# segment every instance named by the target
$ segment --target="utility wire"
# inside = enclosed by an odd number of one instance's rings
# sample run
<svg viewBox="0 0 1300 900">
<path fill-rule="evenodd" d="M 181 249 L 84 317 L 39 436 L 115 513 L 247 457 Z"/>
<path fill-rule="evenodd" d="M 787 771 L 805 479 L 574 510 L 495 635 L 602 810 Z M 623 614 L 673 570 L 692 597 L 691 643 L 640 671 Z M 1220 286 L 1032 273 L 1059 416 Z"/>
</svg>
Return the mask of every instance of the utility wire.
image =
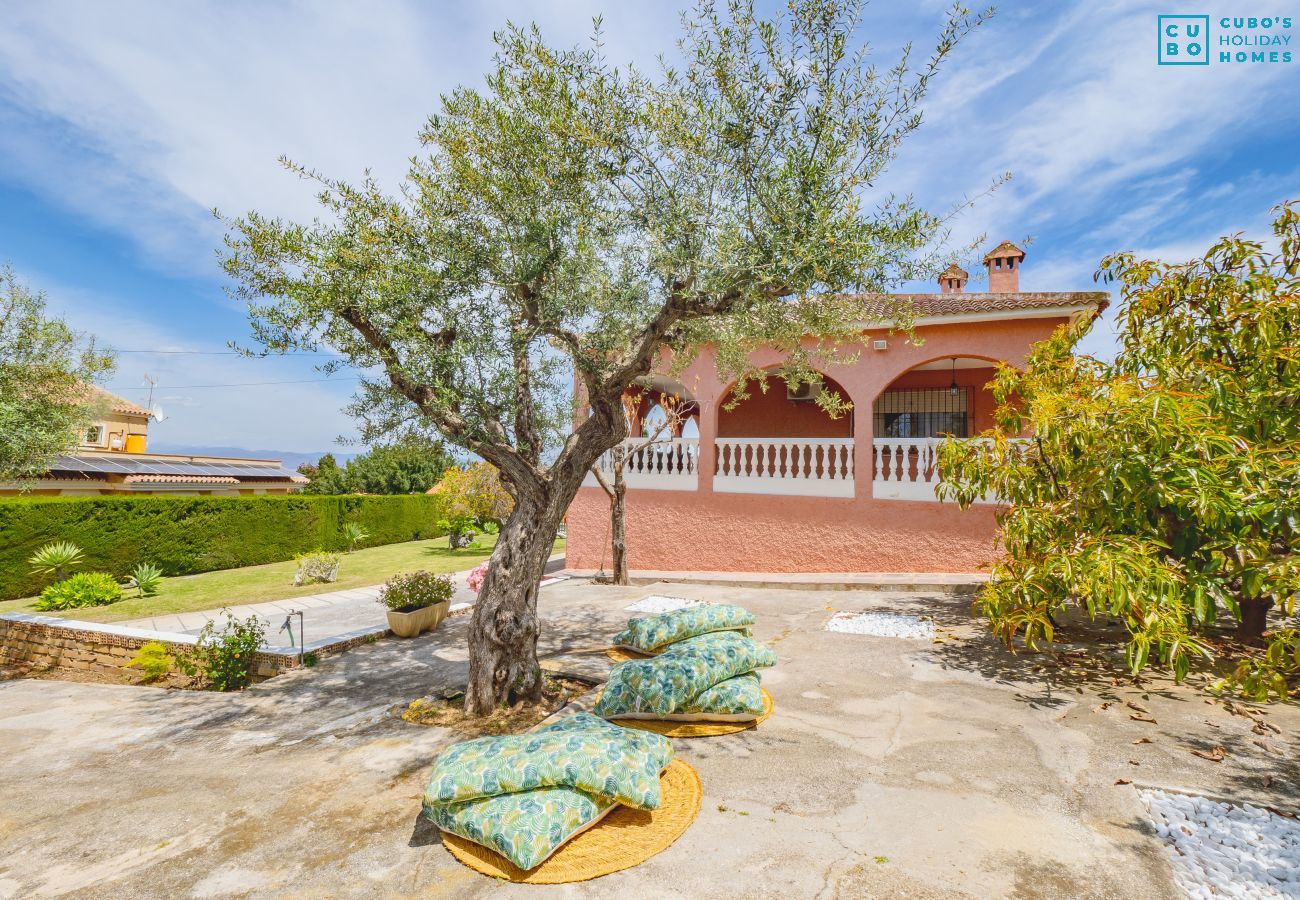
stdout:
<svg viewBox="0 0 1300 900">
<path fill-rule="evenodd" d="M 160 350 L 144 349 L 122 349 L 108 348 L 105 352 L 116 354 L 147 354 L 170 355 L 220 355 L 245 356 L 245 354 L 235 351 Z M 291 355 L 322 355 L 335 356 L 339 355 L 325 351 L 316 351 L 294 350 L 270 354 L 266 357 L 254 356 L 246 358 L 270 358 Z"/>
<path fill-rule="evenodd" d="M 337 378 L 246 383 L 195 385 L 175 385 L 161 384 L 157 386 L 157 390 L 175 390 L 196 389 L 229 388 L 294 384 L 355 381 L 360 380 L 359 376 L 348 378 Z M 133 387 L 114 388 L 113 391 L 124 390 L 149 390 L 149 386 Z"/>
</svg>

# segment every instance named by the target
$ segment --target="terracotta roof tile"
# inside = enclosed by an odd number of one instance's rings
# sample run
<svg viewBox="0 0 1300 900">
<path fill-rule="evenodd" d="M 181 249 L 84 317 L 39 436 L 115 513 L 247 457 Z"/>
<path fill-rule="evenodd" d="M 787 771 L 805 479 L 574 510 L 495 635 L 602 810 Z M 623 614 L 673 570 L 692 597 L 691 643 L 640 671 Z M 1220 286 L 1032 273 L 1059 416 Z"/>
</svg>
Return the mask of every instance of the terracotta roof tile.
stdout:
<svg viewBox="0 0 1300 900">
<path fill-rule="evenodd" d="M 912 303 L 917 318 L 932 318 L 995 312 L 1009 312 L 1061 308 L 1084 310 L 1092 306 L 1099 313 L 1109 305 L 1109 295 L 1105 292 L 1054 292 L 901 294 L 867 298 L 869 310 L 883 317 L 891 316 L 894 304 L 900 300 Z"/>
<path fill-rule="evenodd" d="M 1024 251 L 1015 244 L 1009 241 L 1003 241 L 984 257 L 984 261 L 987 262 L 991 259 L 1011 257 L 1014 257 L 1023 259 L 1026 255 Z"/>
<path fill-rule="evenodd" d="M 132 402 L 114 394 L 96 385 L 90 384 L 87 388 L 87 398 L 93 402 L 105 404 L 109 410 L 116 413 L 135 416 L 148 417 L 152 415 L 150 411 Z"/>
<path fill-rule="evenodd" d="M 181 483 L 204 484 L 240 484 L 240 479 L 228 476 L 167 475 L 159 474 L 148 474 L 146 475 L 128 475 L 123 479 L 125 483 Z"/>
</svg>

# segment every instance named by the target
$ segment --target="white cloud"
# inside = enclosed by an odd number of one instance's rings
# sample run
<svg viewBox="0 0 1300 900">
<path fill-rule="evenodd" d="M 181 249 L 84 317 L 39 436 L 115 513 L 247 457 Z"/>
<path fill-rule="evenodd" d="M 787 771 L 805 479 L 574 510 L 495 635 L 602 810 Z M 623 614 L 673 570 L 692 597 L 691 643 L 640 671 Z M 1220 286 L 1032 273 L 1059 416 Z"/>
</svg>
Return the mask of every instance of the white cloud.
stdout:
<svg viewBox="0 0 1300 900">
<path fill-rule="evenodd" d="M 356 177 L 368 166 L 384 181 L 396 181 L 417 146 L 415 133 L 442 93 L 461 83 L 478 83 L 489 64 L 492 30 L 535 19 L 553 43 L 575 43 L 588 37 L 591 17 L 604 10 L 607 58 L 652 67 L 655 53 L 672 52 L 680 3 L 612 4 L 606 0 L 542 3 L 496 1 L 473 6 L 395 1 L 261 4 L 233 2 L 0 3 L 0 161 L 4 177 L 135 243 L 144 265 L 189 278 L 219 279 L 213 254 L 222 233 L 209 208 L 235 214 L 251 209 L 302 219 L 315 214 L 311 188 L 278 168 L 281 153 L 334 176 Z M 941 209 L 1009 168 L 1017 178 L 959 222 L 954 240 L 1044 235 L 1024 272 L 1027 289 L 1089 289 L 1099 256 L 1123 248 L 1186 259 L 1226 232 L 1263 228 L 1269 204 L 1300 192 L 1300 172 L 1237 171 L 1229 183 L 1206 185 L 1206 173 L 1249 146 L 1260 130 L 1295 123 L 1299 108 L 1294 65 L 1163 68 L 1155 66 L 1155 19 L 1167 4 L 1077 1 L 1006 8 L 958 49 L 936 81 L 923 128 L 908 145 L 886 184 Z M 338 410 L 347 390 L 321 385 L 284 385 L 263 390 L 166 392 L 175 414 L 159 427 L 174 443 L 222 443 L 318 450 L 351 426 Z M 162 325 L 136 298 L 83 290 L 29 266 L 29 273 L 85 327 L 119 344 L 214 349 L 236 334 L 200 334 L 181 317 Z M 252 362 L 225 357 L 131 357 L 116 382 L 125 386 L 146 371 L 168 375 L 162 385 L 291 380 L 313 376 L 303 360 Z M 922 13 L 869 5 L 864 34 L 888 33 L 904 20 L 921 56 L 940 19 L 941 0 L 925 0 Z M 1200 7 L 1213 16 L 1234 11 L 1228 0 L 1209 0 Z M 874 61 L 886 67 L 893 57 L 883 50 Z"/>
</svg>

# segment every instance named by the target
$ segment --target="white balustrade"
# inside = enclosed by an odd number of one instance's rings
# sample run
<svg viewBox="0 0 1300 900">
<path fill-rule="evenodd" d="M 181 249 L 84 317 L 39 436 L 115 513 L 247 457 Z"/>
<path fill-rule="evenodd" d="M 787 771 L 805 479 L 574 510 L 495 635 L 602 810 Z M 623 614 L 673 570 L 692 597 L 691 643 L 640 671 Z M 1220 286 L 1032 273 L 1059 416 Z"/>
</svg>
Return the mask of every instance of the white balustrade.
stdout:
<svg viewBox="0 0 1300 900">
<path fill-rule="evenodd" d="M 941 438 L 918 439 L 875 439 L 873 443 L 873 462 L 874 466 L 873 497 L 881 499 L 936 500 L 935 488 L 939 480 L 937 464 L 937 446 L 945 439 Z"/>
<path fill-rule="evenodd" d="M 694 491 L 698 489 L 699 453 L 698 439 L 679 438 L 647 445 L 645 438 L 629 438 L 622 443 L 622 451 L 625 455 L 624 477 L 628 489 L 676 490 Z M 615 463 L 615 450 L 605 452 L 596 465 L 608 482 L 612 483 Z M 598 486 L 594 476 L 589 474 L 583 483 L 588 486 Z"/>
<path fill-rule="evenodd" d="M 718 438 L 716 442 L 717 464 L 712 490 L 719 492 L 834 497 L 854 497 L 853 441 L 849 439 L 801 438 Z"/>
<path fill-rule="evenodd" d="M 937 448 L 947 438 L 926 438 L 922 439 L 874 439 L 873 444 L 873 498 L 938 501 L 936 488 L 940 480 Z M 984 498 L 974 502 L 981 503 L 994 503 L 996 499 Z"/>
</svg>

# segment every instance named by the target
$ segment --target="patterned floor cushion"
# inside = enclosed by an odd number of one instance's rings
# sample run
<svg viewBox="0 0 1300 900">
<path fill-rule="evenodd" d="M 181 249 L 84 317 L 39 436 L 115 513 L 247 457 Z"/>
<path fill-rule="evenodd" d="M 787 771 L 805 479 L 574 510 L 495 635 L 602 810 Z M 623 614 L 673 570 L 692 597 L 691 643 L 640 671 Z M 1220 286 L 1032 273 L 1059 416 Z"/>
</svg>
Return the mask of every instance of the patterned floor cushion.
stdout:
<svg viewBox="0 0 1300 900">
<path fill-rule="evenodd" d="M 759 718 L 765 710 L 759 673 L 746 673 L 724 681 L 706 690 L 680 710 L 664 715 L 633 711 L 612 715 L 611 718 L 636 719 L 649 719 L 688 722 L 704 721 L 715 722 L 749 722 Z"/>
<path fill-rule="evenodd" d="M 657 656 L 621 663 L 611 670 L 595 712 L 606 718 L 626 717 L 630 714 L 651 714 L 654 718 L 682 712 L 705 691 L 731 678 L 776 664 L 776 655 L 770 648 L 736 632 L 714 632 L 676 643 Z"/>
<path fill-rule="evenodd" d="M 625 629 L 615 636 L 614 645 L 647 653 L 656 652 L 667 645 L 706 633 L 731 630 L 746 629 L 755 623 L 754 615 L 740 606 L 719 604 L 701 604 L 671 611 L 657 615 L 631 619 Z"/>
<path fill-rule="evenodd" d="M 424 799 L 424 814 L 439 828 L 493 849 L 524 870 L 536 867 L 572 837 L 590 827 L 619 803 L 645 810 L 659 806 L 659 775 L 672 759 L 671 741 L 659 735 L 631 733 L 587 713 L 579 713 L 525 734 L 467 741 L 447 749 L 439 758 Z M 646 782 L 647 772 L 652 776 L 653 788 Z"/>
<path fill-rule="evenodd" d="M 618 805 L 611 799 L 591 795 L 572 788 L 555 787 L 510 794 L 427 808 L 426 815 L 439 829 L 455 834 L 496 851 L 521 869 L 528 870 L 541 864 L 572 838 L 597 824 L 602 817 Z"/>
<path fill-rule="evenodd" d="M 438 758 L 424 797 L 427 804 L 447 804 L 546 787 L 563 786 L 606 797 L 637 809 L 655 809 L 659 802 L 659 774 L 671 759 L 671 742 L 647 742 L 589 713 L 580 713 L 527 733 L 467 740 L 447 748 Z"/>
</svg>

